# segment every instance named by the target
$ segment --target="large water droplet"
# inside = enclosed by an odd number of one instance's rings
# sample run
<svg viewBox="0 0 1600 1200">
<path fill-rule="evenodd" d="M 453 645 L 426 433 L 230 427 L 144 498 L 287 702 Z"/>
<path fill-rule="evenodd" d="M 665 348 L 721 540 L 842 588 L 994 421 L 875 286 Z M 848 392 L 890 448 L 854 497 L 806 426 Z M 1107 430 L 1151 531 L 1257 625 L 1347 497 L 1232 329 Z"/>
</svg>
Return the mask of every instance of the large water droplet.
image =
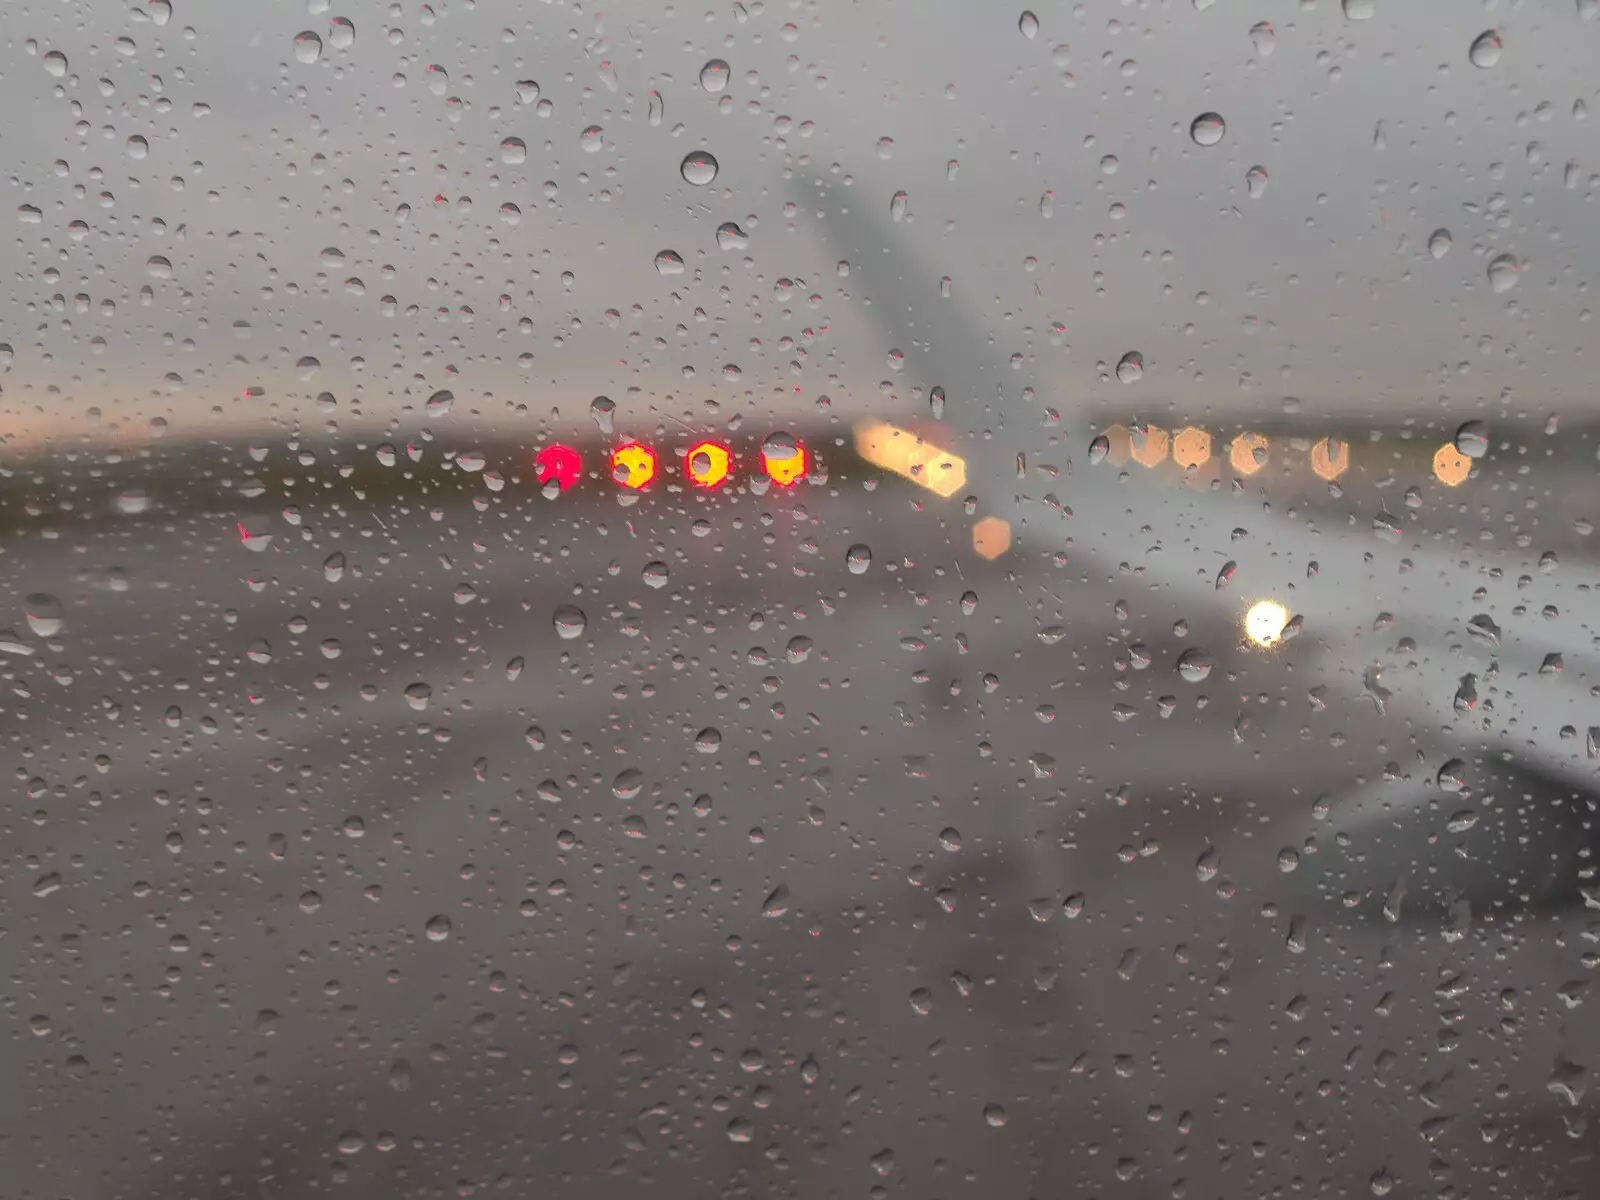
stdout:
<svg viewBox="0 0 1600 1200">
<path fill-rule="evenodd" d="M 1502 294 L 1516 286 L 1522 265 L 1513 255 L 1507 253 L 1494 257 L 1487 266 L 1487 274 L 1493 294 Z"/>
<path fill-rule="evenodd" d="M 669 581 L 670 574 L 668 565 L 662 561 L 657 560 L 647 563 L 643 568 L 641 574 L 642 582 L 648 587 L 655 589 L 664 588 Z"/>
<path fill-rule="evenodd" d="M 1456 449 L 1464 456 L 1470 459 L 1480 459 L 1486 454 L 1488 443 L 1488 426 L 1481 420 L 1472 420 L 1462 424 L 1456 432 L 1454 442 Z"/>
<path fill-rule="evenodd" d="M 1031 40 L 1035 38 L 1039 30 L 1039 21 L 1036 15 L 1030 10 L 1023 10 L 1018 20 L 1018 28 L 1025 38 Z"/>
<path fill-rule="evenodd" d="M 1370 20 L 1375 16 L 1376 10 L 1375 0 L 1343 0 L 1343 9 L 1345 17 L 1349 20 L 1354 21 Z"/>
<path fill-rule="evenodd" d="M 680 172 L 684 180 L 694 186 L 706 186 L 713 182 L 718 173 L 719 167 L 717 159 L 706 151 L 695 151 L 685 156 L 680 165 Z"/>
<path fill-rule="evenodd" d="M 302 64 L 313 64 L 319 60 L 323 46 L 321 37 L 313 31 L 303 31 L 294 38 L 293 51 L 295 59 Z"/>
<path fill-rule="evenodd" d="M 331 18 L 329 31 L 328 42 L 335 49 L 344 50 L 351 47 L 355 39 L 355 28 L 352 21 L 344 17 Z"/>
<path fill-rule="evenodd" d="M 1453 244 L 1452 236 L 1447 228 L 1439 228 L 1430 235 L 1427 245 L 1430 254 L 1435 261 L 1440 260 L 1449 252 Z"/>
<path fill-rule="evenodd" d="M 437 391 L 430 396 L 425 406 L 427 416 L 431 418 L 441 418 L 447 415 L 451 410 L 454 400 L 453 392 L 447 389 Z"/>
<path fill-rule="evenodd" d="M 556 609 L 553 615 L 553 626 L 559 637 L 564 640 L 574 640 L 582 637 L 586 631 L 587 617 L 583 610 L 575 605 L 563 604 Z"/>
<path fill-rule="evenodd" d="M 1109 438 L 1103 434 L 1095 437 L 1091 442 L 1088 449 L 1088 460 L 1091 465 L 1097 465 L 1108 457 L 1110 447 Z"/>
<path fill-rule="evenodd" d="M 685 265 L 681 256 L 673 250 L 667 249 L 658 252 L 654 259 L 654 266 L 658 273 L 665 276 L 682 274 L 685 270 Z"/>
<path fill-rule="evenodd" d="M 890 210 L 891 219 L 896 222 L 901 221 L 906 213 L 908 198 L 907 194 L 904 190 L 895 192 L 891 199 Z"/>
<path fill-rule="evenodd" d="M 1256 24 L 1250 29 L 1249 34 L 1256 53 L 1263 57 L 1271 55 L 1275 49 L 1276 37 L 1274 27 L 1268 22 L 1264 21 Z"/>
<path fill-rule="evenodd" d="M 613 433 L 614 423 L 615 402 L 606 396 L 602 395 L 594 398 L 590 406 L 590 413 L 601 433 L 608 436 Z"/>
<path fill-rule="evenodd" d="M 507 136 L 501 143 L 501 156 L 503 163 L 510 165 L 517 165 L 527 162 L 527 147 L 525 142 L 521 137 Z"/>
<path fill-rule="evenodd" d="M 1190 683 L 1199 683 L 1205 680 L 1213 670 L 1213 660 L 1207 652 L 1198 648 L 1192 648 L 1185 651 L 1178 660 L 1177 669 L 1181 678 Z"/>
<path fill-rule="evenodd" d="M 1226 131 L 1226 124 L 1221 115 L 1215 112 L 1206 112 L 1195 118 L 1191 125 L 1190 132 L 1192 140 L 1201 147 L 1209 147 L 1217 145 L 1223 138 Z"/>
<path fill-rule="evenodd" d="M 734 250 L 743 249 L 748 246 L 749 240 L 748 236 L 737 223 L 730 221 L 722 224 L 716 229 L 716 237 L 719 248 L 725 250 Z"/>
<path fill-rule="evenodd" d="M 47 593 L 31 593 L 24 599 L 24 607 L 27 622 L 34 635 L 45 638 L 54 637 L 63 627 L 63 606 L 59 599 Z"/>
<path fill-rule="evenodd" d="M 1140 380 L 1144 372 L 1143 355 L 1136 351 L 1129 351 L 1119 361 L 1116 368 L 1117 379 L 1126 384 L 1130 384 Z"/>
<path fill-rule="evenodd" d="M 430 701 L 432 692 L 431 686 L 425 682 L 418 681 L 408 685 L 404 690 L 405 697 L 409 705 L 413 710 L 420 711 L 426 710 Z"/>
<path fill-rule="evenodd" d="M 846 567 L 851 574 L 858 575 L 864 574 L 870 567 L 872 560 L 872 553 L 870 547 L 863 543 L 856 543 L 849 547 L 846 554 Z"/>
<path fill-rule="evenodd" d="M 584 151 L 592 153 L 601 150 L 604 145 L 604 131 L 599 125 L 592 125 L 585 128 L 580 135 L 580 146 Z"/>
<path fill-rule="evenodd" d="M 1485 69 L 1495 66 L 1502 56 L 1503 42 L 1497 30 L 1489 30 L 1480 34 L 1473 42 L 1469 50 L 1469 59 L 1474 66 Z"/>
<path fill-rule="evenodd" d="M 1248 195 L 1252 199 L 1259 199 L 1263 197 L 1267 189 L 1269 176 L 1264 168 L 1258 165 L 1248 169 L 1246 177 Z"/>
<path fill-rule="evenodd" d="M 723 59 L 712 59 L 705 63 L 699 74 L 700 85 L 706 92 L 714 94 L 723 92 L 728 86 L 731 75 L 730 65 Z"/>
</svg>

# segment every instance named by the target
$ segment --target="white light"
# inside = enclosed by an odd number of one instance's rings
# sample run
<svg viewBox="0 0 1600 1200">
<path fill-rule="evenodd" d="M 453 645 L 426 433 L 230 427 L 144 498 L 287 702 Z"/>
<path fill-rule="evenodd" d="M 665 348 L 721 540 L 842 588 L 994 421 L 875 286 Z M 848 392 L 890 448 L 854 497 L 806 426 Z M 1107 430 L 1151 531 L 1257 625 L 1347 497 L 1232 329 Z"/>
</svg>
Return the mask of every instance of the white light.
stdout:
<svg viewBox="0 0 1600 1200">
<path fill-rule="evenodd" d="M 1268 599 L 1256 603 L 1248 611 L 1245 618 L 1245 629 L 1248 637 L 1259 646 L 1272 646 L 1279 642 L 1284 628 L 1289 618 L 1288 611 L 1281 605 Z"/>
</svg>

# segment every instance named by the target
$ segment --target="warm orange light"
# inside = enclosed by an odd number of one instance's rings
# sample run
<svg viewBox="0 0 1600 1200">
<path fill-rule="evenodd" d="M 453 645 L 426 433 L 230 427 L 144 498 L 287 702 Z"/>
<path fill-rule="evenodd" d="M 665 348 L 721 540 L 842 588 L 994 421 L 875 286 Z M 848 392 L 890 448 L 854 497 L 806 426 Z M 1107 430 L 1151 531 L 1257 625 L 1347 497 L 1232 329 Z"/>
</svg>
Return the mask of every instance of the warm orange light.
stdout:
<svg viewBox="0 0 1600 1200">
<path fill-rule="evenodd" d="M 723 482 L 730 474 L 731 456 L 728 448 L 707 440 L 689 449 L 686 460 L 686 472 L 691 481 L 702 488 L 712 488 Z"/>
<path fill-rule="evenodd" d="M 854 432 L 857 452 L 867 461 L 878 467 L 895 472 L 946 499 L 966 486 L 967 478 L 965 459 L 930 444 L 911 432 L 886 423 L 868 420 L 859 424 Z"/>
<path fill-rule="evenodd" d="M 1337 479 L 1348 470 L 1350 462 L 1349 442 L 1336 438 L 1323 438 L 1312 447 L 1310 458 L 1312 469 L 1319 477 L 1330 482 Z"/>
<path fill-rule="evenodd" d="M 1186 427 L 1174 436 L 1172 444 L 1172 457 L 1179 466 L 1185 469 L 1197 468 L 1209 461 L 1212 455 L 1212 438 L 1208 432 L 1194 427 Z"/>
<path fill-rule="evenodd" d="M 1446 443 L 1437 450 L 1433 457 L 1433 471 L 1439 481 L 1450 487 L 1458 486 L 1468 478 L 1471 468 L 1471 460 L 1461 453 L 1453 443 Z"/>
<path fill-rule="evenodd" d="M 1262 435 L 1248 432 L 1240 435 L 1234 439 L 1230 447 L 1229 458 L 1234 469 L 1243 475 L 1249 476 L 1259 471 L 1267 463 L 1268 439 Z"/>
<path fill-rule="evenodd" d="M 1128 428 L 1119 424 L 1114 424 L 1104 429 L 1103 434 L 1108 440 L 1108 451 L 1107 460 L 1114 466 L 1120 466 L 1127 462 L 1132 452 L 1132 441 Z"/>
<path fill-rule="evenodd" d="M 614 478 L 620 485 L 633 489 L 643 488 L 655 477 L 657 466 L 656 456 L 652 450 L 638 443 L 630 443 L 616 449 L 611 457 Z"/>
<path fill-rule="evenodd" d="M 1146 467 L 1153 468 L 1160 465 L 1166 459 L 1170 442 L 1169 433 L 1152 425 L 1147 426 L 1135 426 L 1130 432 L 1131 455 L 1133 460 Z"/>
<path fill-rule="evenodd" d="M 972 535 L 973 548 L 976 553 L 987 560 L 994 560 L 1009 550 L 1012 540 L 1012 532 L 1009 523 L 999 517 L 987 517 L 980 520 L 973 526 Z"/>
<path fill-rule="evenodd" d="M 794 485 L 806 474 L 808 467 L 808 457 L 805 447 L 795 441 L 792 453 L 769 450 L 763 446 L 763 469 L 776 485 L 786 487 Z"/>
</svg>

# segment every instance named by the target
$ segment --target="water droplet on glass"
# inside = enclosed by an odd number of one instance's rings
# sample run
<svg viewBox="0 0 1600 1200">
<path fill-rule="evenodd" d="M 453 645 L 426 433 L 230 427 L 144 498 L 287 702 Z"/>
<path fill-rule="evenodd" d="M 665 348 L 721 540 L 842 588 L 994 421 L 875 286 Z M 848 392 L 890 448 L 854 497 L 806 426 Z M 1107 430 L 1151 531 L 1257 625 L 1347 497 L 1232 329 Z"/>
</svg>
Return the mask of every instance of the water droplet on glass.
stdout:
<svg viewBox="0 0 1600 1200">
<path fill-rule="evenodd" d="M 902 220 L 906 213 L 908 197 L 906 191 L 896 191 L 891 198 L 890 213 L 892 221 L 898 222 Z"/>
<path fill-rule="evenodd" d="M 355 28 L 352 21 L 344 17 L 336 17 L 331 19 L 330 24 L 328 42 L 334 49 L 345 50 L 351 47 L 355 39 Z"/>
<path fill-rule="evenodd" d="M 66 75 L 68 68 L 68 60 L 66 55 L 59 51 L 49 51 L 42 57 L 42 66 L 49 75 L 56 78 L 61 78 Z"/>
<path fill-rule="evenodd" d="M 1267 190 L 1268 174 L 1264 168 L 1258 165 L 1248 169 L 1246 177 L 1248 195 L 1252 199 L 1261 199 Z"/>
<path fill-rule="evenodd" d="M 735 250 L 742 249 L 748 246 L 749 240 L 748 236 L 737 223 L 730 221 L 722 224 L 716 229 L 716 237 L 719 248 L 726 250 Z"/>
<path fill-rule="evenodd" d="M 431 698 L 432 690 L 429 684 L 419 681 L 408 685 L 404 690 L 405 697 L 411 708 L 417 711 L 425 711 Z"/>
<path fill-rule="evenodd" d="M 849 572 L 856 575 L 864 574 L 870 567 L 872 560 L 872 553 L 870 547 L 862 543 L 857 543 L 849 547 L 846 554 L 846 565 Z"/>
<path fill-rule="evenodd" d="M 1036 15 L 1030 10 L 1024 10 L 1018 20 L 1018 28 L 1025 38 L 1032 40 L 1036 37 L 1039 30 L 1039 21 Z"/>
<path fill-rule="evenodd" d="M 712 59 L 705 63 L 699 74 L 700 85 L 706 92 L 714 94 L 724 91 L 730 82 L 731 72 L 730 64 L 723 59 Z"/>
<path fill-rule="evenodd" d="M 612 434 L 614 425 L 615 402 L 606 396 L 602 395 L 594 398 L 590 406 L 590 414 L 601 433 L 608 436 Z"/>
<path fill-rule="evenodd" d="M 438 418 L 446 416 L 451 410 L 454 400 L 453 392 L 449 390 L 439 390 L 432 394 L 426 403 L 426 414 L 431 418 Z"/>
<path fill-rule="evenodd" d="M 1443 258 L 1451 249 L 1453 242 L 1452 236 L 1447 228 L 1439 228 L 1430 235 L 1427 245 L 1428 250 L 1433 259 L 1437 261 Z"/>
<path fill-rule="evenodd" d="M 586 152 L 592 153 L 601 150 L 604 145 L 604 131 L 599 125 L 592 125 L 585 128 L 580 135 L 580 146 Z"/>
<path fill-rule="evenodd" d="M 682 274 L 686 268 L 683 260 L 677 252 L 669 249 L 665 249 L 657 253 L 654 259 L 654 266 L 658 273 L 665 276 Z"/>
<path fill-rule="evenodd" d="M 719 168 L 718 160 L 708 152 L 696 151 L 685 156 L 680 165 L 680 172 L 684 180 L 694 186 L 706 186 L 713 182 L 717 175 Z"/>
<path fill-rule="evenodd" d="M 1191 125 L 1190 132 L 1192 140 L 1201 147 L 1213 147 L 1222 140 L 1226 130 L 1225 120 L 1217 112 L 1206 112 L 1195 118 Z"/>
<path fill-rule="evenodd" d="M 1116 374 L 1119 380 L 1126 384 L 1134 383 L 1141 379 L 1144 372 L 1142 354 L 1136 351 L 1130 351 L 1122 356 L 1116 367 Z"/>
<path fill-rule="evenodd" d="M 63 627 L 63 606 L 59 599 L 47 593 L 31 593 L 24 599 L 24 608 L 27 622 L 34 635 L 43 638 L 55 637 Z"/>
<path fill-rule="evenodd" d="M 1373 19 L 1376 11 L 1375 0 L 1343 0 L 1343 9 L 1345 17 L 1352 21 L 1361 21 Z"/>
<path fill-rule="evenodd" d="M 790 888 L 785 884 L 780 884 L 769 893 L 762 906 L 762 916 L 769 918 L 777 918 L 786 914 L 790 905 Z"/>
<path fill-rule="evenodd" d="M 509 165 L 518 165 L 527 161 L 527 147 L 525 142 L 521 137 L 510 136 L 501 141 L 501 154 L 502 162 Z"/>
<path fill-rule="evenodd" d="M 638 796 L 643 789 L 645 777 L 643 771 L 637 768 L 628 768 L 619 773 L 613 781 L 612 788 L 613 793 L 618 799 L 631 800 Z"/>
<path fill-rule="evenodd" d="M 886 161 L 890 160 L 893 156 L 894 143 L 891 137 L 880 137 L 874 149 L 879 160 Z"/>
<path fill-rule="evenodd" d="M 1269 22 L 1262 21 L 1250 28 L 1249 34 L 1256 53 L 1263 57 L 1271 55 L 1275 49 L 1276 41 L 1275 30 Z"/>
<path fill-rule="evenodd" d="M 440 914 L 429 918 L 425 925 L 425 933 L 428 940 L 437 942 L 449 939 L 454 925 L 448 916 Z"/>
<path fill-rule="evenodd" d="M 930 390 L 928 399 L 931 417 L 935 420 L 942 420 L 944 416 L 946 397 L 943 387 L 935 385 Z"/>
<path fill-rule="evenodd" d="M 1508 253 L 1494 257 L 1487 266 L 1487 274 L 1493 293 L 1501 294 L 1516 286 L 1519 272 L 1523 269 L 1522 264 L 1512 255 Z"/>
<path fill-rule="evenodd" d="M 1213 670 L 1213 660 L 1207 652 L 1198 648 L 1191 648 L 1181 655 L 1177 664 L 1178 673 L 1187 683 L 1198 683 L 1204 681 Z"/>
<path fill-rule="evenodd" d="M 335 552 L 325 559 L 323 566 L 324 578 L 330 582 L 339 582 L 343 577 L 346 567 L 346 558 L 342 552 Z"/>
<path fill-rule="evenodd" d="M 1483 69 L 1491 68 L 1498 63 L 1502 55 L 1503 43 L 1497 30 L 1489 30 L 1480 34 L 1472 43 L 1469 50 L 1469 59 L 1474 66 Z"/>
<path fill-rule="evenodd" d="M 712 727 L 706 727 L 697 734 L 695 740 L 695 749 L 701 754 L 713 754 L 720 748 L 722 741 L 722 735 L 719 729 Z"/>
<path fill-rule="evenodd" d="M 583 610 L 574 605 L 565 604 L 558 607 L 553 615 L 553 625 L 558 636 L 564 640 L 572 640 L 582 637 L 586 630 L 587 618 Z"/>
<path fill-rule="evenodd" d="M 293 49 L 295 59 L 302 64 L 312 64 L 318 61 L 322 51 L 323 45 L 321 37 L 313 31 L 303 31 L 294 38 Z"/>
<path fill-rule="evenodd" d="M 1457 452 L 1470 459 L 1481 459 L 1486 453 L 1488 445 L 1488 428 L 1484 421 L 1472 420 L 1462 424 L 1456 432 L 1454 442 Z"/>
<path fill-rule="evenodd" d="M 1088 460 L 1091 465 L 1097 465 L 1106 459 L 1109 454 L 1110 448 L 1109 438 L 1105 435 L 1098 435 L 1090 443 L 1088 450 Z"/>
<path fill-rule="evenodd" d="M 536 103 L 540 97 L 540 86 L 535 80 L 522 80 L 514 84 L 519 103 L 526 106 L 530 106 Z"/>
<path fill-rule="evenodd" d="M 669 568 L 665 562 L 657 560 L 647 563 L 643 568 L 641 574 L 642 581 L 648 588 L 659 589 L 665 586 L 669 581 Z"/>
</svg>

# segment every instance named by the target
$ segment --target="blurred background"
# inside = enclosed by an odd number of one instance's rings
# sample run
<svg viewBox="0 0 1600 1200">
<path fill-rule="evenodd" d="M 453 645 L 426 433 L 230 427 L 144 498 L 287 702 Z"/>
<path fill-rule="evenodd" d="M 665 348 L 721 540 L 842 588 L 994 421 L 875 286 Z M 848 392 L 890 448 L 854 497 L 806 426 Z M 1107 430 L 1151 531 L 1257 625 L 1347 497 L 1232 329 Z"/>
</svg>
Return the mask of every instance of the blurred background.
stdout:
<svg viewBox="0 0 1600 1200">
<path fill-rule="evenodd" d="M 1594 677 L 1600 412 L 1585 358 L 1600 160 L 1592 127 L 1600 0 L 1035 3 L 1010 10 L 955 0 L 570 4 L 476 0 L 83 0 L 16 7 L 0 69 L 15 225 L 0 305 L 0 730 L 11 761 L 0 891 L 0 1196 L 75 1200 L 630 1194 L 1102 1197 L 1596 1195 L 1591 981 L 1600 962 L 1600 679 Z"/>
</svg>

